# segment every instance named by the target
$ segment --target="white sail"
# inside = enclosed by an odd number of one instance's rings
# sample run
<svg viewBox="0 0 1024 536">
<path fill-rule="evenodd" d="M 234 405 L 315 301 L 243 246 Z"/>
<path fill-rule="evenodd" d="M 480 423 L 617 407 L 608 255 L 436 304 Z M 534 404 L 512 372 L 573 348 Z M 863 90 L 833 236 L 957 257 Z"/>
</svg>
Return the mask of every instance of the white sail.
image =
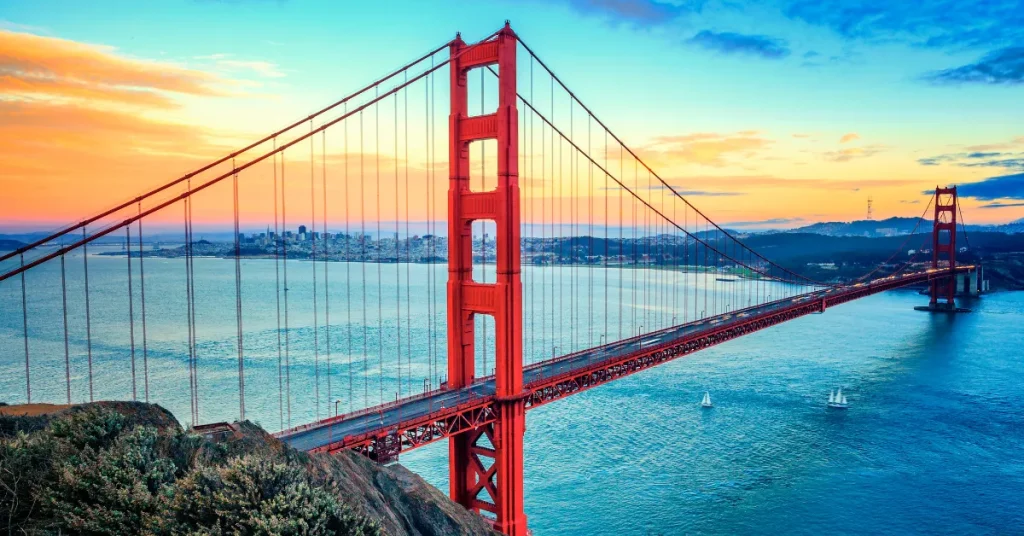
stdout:
<svg viewBox="0 0 1024 536">
<path fill-rule="evenodd" d="M 845 395 L 842 398 L 841 402 L 843 405 L 847 405 L 847 399 Z"/>
<path fill-rule="evenodd" d="M 830 391 L 830 393 L 828 401 L 830 403 L 834 403 L 835 401 L 835 395 L 834 390 L 832 391 Z"/>
<path fill-rule="evenodd" d="M 710 405 L 711 403 L 709 392 L 706 392 L 702 400 L 702 405 Z"/>
<path fill-rule="evenodd" d="M 843 396 L 841 387 L 837 390 L 836 397 L 836 402 L 839 402 L 842 398 Z"/>
</svg>

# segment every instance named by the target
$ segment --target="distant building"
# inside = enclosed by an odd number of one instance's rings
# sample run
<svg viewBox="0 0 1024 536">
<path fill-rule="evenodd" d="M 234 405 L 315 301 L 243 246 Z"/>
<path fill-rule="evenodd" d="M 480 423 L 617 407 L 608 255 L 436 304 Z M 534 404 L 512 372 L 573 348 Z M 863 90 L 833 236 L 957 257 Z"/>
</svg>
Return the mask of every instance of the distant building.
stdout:
<svg viewBox="0 0 1024 536">
<path fill-rule="evenodd" d="M 298 234 L 300 235 L 304 235 L 307 231 L 307 229 L 305 225 L 302 225 L 298 226 Z"/>
</svg>

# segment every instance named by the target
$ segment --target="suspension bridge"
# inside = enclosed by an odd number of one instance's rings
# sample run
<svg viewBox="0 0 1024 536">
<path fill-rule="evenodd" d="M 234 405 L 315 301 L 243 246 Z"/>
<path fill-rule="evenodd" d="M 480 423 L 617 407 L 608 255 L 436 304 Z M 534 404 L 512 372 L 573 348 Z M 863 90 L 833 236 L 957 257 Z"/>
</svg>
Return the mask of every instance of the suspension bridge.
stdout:
<svg viewBox="0 0 1024 536">
<path fill-rule="evenodd" d="M 930 311 L 955 312 L 954 295 L 976 282 L 974 266 L 956 264 L 958 223 L 963 224 L 954 187 L 937 187 L 922 216 L 932 213 L 931 233 L 913 231 L 898 252 L 861 277 L 844 283 L 815 281 L 769 259 L 705 215 L 626 144 L 507 25 L 472 45 L 459 36 L 326 107 L 218 160 L 0 256 L 0 288 L 8 331 L 20 328 L 21 348 L 6 347 L 6 363 L 24 362 L 24 400 L 66 402 L 109 394 L 114 377 L 131 388 L 120 396 L 166 404 L 194 425 L 234 417 L 279 423 L 277 436 L 299 450 L 330 453 L 351 448 L 385 464 L 409 449 L 448 439 L 451 498 L 490 519 L 504 535 L 525 535 L 523 440 L 526 411 L 720 343 L 847 302 L 900 287 L 928 286 Z M 221 249 L 202 238 L 212 222 L 231 221 L 231 241 Z M 213 318 L 230 319 L 230 333 L 213 327 Z M 906 246 L 925 236 L 909 259 Z M 225 396 L 237 402 L 237 412 L 224 404 Z"/>
</svg>

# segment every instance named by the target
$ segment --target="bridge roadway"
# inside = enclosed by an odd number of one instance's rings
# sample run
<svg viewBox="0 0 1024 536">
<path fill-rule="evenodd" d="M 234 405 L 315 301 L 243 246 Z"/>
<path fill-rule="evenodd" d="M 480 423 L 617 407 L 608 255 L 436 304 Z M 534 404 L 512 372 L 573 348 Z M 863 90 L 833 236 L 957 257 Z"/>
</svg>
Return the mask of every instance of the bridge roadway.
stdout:
<svg viewBox="0 0 1024 536">
<path fill-rule="evenodd" d="M 824 310 L 824 304 L 833 305 L 886 290 L 926 282 L 941 276 L 933 270 L 874 280 L 867 283 L 824 289 L 683 324 L 526 366 L 523 373 L 527 392 L 539 388 L 554 378 L 571 376 L 573 372 L 600 369 L 602 363 L 620 363 L 643 350 L 670 347 L 674 341 L 697 340 L 705 333 L 716 332 L 737 325 L 753 325 L 757 320 L 778 316 L 782 311 L 801 310 L 796 316 Z M 463 388 L 438 390 L 375 407 L 279 432 L 278 437 L 294 448 L 305 451 L 329 451 L 364 446 L 376 436 L 409 432 L 406 424 L 417 422 L 422 430 L 425 419 L 432 424 L 465 408 L 487 408 L 493 401 L 496 380 L 491 375 Z M 400 441 L 396 451 L 415 447 L 457 433 L 457 428 L 427 435 L 419 442 Z M 486 423 L 494 418 L 479 414 L 473 426 Z M 542 400 L 527 404 L 529 409 L 551 400 Z M 789 319 L 785 318 L 773 323 L 766 323 L 763 327 Z M 958 271 L 965 271 L 971 267 L 958 267 Z M 761 329 L 757 327 L 738 334 Z M 566 393 L 551 398 L 562 398 Z M 714 341 L 701 347 L 722 341 Z"/>
</svg>

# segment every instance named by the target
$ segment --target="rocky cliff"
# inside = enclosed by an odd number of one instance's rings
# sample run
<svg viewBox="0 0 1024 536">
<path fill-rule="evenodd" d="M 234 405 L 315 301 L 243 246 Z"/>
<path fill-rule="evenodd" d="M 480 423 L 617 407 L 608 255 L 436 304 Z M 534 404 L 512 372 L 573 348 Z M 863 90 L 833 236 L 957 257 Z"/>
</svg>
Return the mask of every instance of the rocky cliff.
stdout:
<svg viewBox="0 0 1024 536">
<path fill-rule="evenodd" d="M 171 414 L 157 405 L 125 402 L 104 402 L 72 406 L 0 406 L 0 527 L 10 534 L 308 534 L 341 535 L 381 534 L 394 535 L 494 535 L 488 524 L 401 466 L 381 467 L 354 453 L 335 455 L 308 455 L 289 448 L 250 422 L 234 423 L 223 433 L 198 434 L 183 430 Z"/>
</svg>

